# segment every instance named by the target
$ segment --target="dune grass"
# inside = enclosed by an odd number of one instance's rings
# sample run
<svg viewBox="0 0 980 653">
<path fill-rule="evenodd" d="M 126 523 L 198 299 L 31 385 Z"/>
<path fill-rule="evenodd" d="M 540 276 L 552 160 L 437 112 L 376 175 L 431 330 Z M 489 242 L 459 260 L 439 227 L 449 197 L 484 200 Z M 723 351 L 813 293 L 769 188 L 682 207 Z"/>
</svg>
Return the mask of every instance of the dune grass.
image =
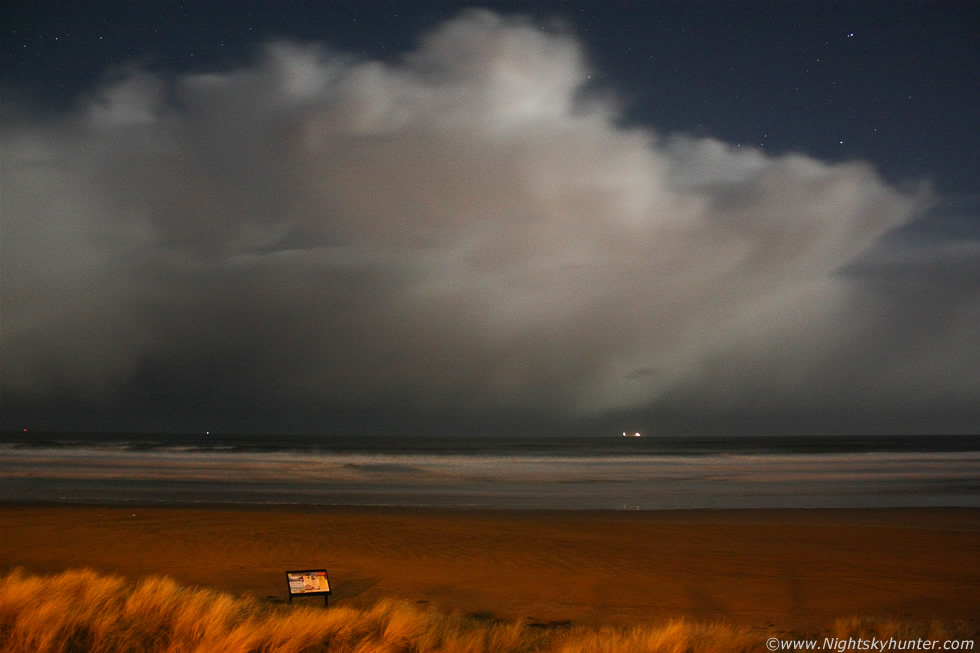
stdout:
<svg viewBox="0 0 980 653">
<path fill-rule="evenodd" d="M 17 569 L 0 578 L 0 651 L 60 653 L 125 651 L 134 653 L 235 652 L 292 653 L 323 651 L 359 653 L 401 652 L 494 653 L 589 653 L 763 651 L 766 634 L 722 623 L 707 624 L 676 620 L 664 624 L 624 628 L 542 628 L 519 622 L 496 622 L 424 609 L 403 601 L 382 601 L 366 611 L 334 605 L 328 609 L 261 602 L 254 599 L 179 585 L 168 578 L 152 577 L 133 583 L 123 578 L 80 569 L 49 576 L 29 575 Z M 961 633 L 941 624 L 913 625 L 884 621 L 855 619 L 838 621 L 829 632 L 842 638 L 863 636 L 950 638 Z"/>
</svg>

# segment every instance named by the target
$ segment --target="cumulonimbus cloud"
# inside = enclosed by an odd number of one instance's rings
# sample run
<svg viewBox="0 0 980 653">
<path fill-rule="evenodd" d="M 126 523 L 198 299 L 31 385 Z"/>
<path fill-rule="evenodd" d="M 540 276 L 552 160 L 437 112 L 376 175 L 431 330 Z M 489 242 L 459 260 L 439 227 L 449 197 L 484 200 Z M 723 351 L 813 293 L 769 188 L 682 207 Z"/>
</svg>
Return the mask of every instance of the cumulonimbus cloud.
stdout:
<svg viewBox="0 0 980 653">
<path fill-rule="evenodd" d="M 733 407 L 799 406 L 848 398 L 885 405 L 936 392 L 967 398 L 979 395 L 963 361 L 977 360 L 977 344 L 966 345 L 964 306 L 975 306 L 976 292 L 960 295 L 942 334 L 886 322 L 888 301 L 863 279 L 840 273 L 886 234 L 922 215 L 929 193 L 892 187 L 863 162 L 828 164 L 800 154 L 772 155 L 711 140 L 621 124 L 614 99 L 588 93 L 589 65 L 573 36 L 488 12 L 469 12 L 439 27 L 395 63 L 357 59 L 308 44 L 271 42 L 253 64 L 221 73 L 181 75 L 172 81 L 141 69 L 123 70 L 66 114 L 40 119 L 6 110 L 3 149 L 3 384 L 16 396 L 70 395 L 98 404 L 137 386 L 148 392 L 284 397 L 327 405 L 404 406 L 422 412 L 516 409 L 568 416 L 591 415 L 686 400 Z M 880 330 L 898 346 L 899 363 L 876 346 Z M 894 366 L 885 379 L 867 371 L 886 361 Z"/>
</svg>

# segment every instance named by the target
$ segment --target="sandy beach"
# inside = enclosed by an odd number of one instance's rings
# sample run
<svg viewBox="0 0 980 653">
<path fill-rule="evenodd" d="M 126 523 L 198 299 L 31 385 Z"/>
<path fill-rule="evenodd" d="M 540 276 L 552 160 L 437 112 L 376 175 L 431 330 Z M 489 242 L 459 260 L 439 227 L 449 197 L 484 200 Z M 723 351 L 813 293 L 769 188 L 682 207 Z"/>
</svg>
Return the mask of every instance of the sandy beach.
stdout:
<svg viewBox="0 0 980 653">
<path fill-rule="evenodd" d="M 920 620 L 975 620 L 980 614 L 980 509 L 635 512 L 476 512 L 394 509 L 324 509 L 128 508 L 0 505 L 0 571 L 21 567 L 32 573 L 50 573 L 83 566 L 132 578 L 165 574 L 180 582 L 285 601 L 287 569 L 326 567 L 334 589 L 330 605 L 368 606 L 387 596 L 452 611 L 539 623 L 568 622 L 585 625 L 642 623 L 677 617 L 728 622 L 777 630 L 820 629 L 838 617 L 867 616 Z"/>
</svg>

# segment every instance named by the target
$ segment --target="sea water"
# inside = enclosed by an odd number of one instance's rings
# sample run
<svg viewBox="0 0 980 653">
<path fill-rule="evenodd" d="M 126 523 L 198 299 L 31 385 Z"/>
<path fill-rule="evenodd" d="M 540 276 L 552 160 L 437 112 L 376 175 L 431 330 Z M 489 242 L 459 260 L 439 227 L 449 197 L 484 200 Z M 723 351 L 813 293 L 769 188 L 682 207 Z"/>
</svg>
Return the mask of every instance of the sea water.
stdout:
<svg viewBox="0 0 980 653">
<path fill-rule="evenodd" d="M 660 510 L 665 509 L 901 507 L 922 506 L 980 506 L 980 439 L 960 436 L 872 437 L 623 437 L 619 434 L 592 438 L 252 436 L 197 434 L 50 434 L 6 433 L 0 445 L 0 501 L 92 504 L 382 506 L 500 509 Z"/>
</svg>

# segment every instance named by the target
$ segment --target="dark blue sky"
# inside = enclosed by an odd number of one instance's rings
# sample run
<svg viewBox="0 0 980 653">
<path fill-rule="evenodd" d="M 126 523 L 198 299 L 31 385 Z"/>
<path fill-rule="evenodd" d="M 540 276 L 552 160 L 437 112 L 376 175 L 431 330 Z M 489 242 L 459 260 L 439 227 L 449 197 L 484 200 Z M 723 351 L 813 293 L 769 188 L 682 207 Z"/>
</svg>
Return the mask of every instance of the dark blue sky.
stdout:
<svg viewBox="0 0 980 653">
<path fill-rule="evenodd" d="M 967 431 L 980 427 L 979 346 L 969 327 L 980 317 L 980 4 L 973 2 L 19 2 L 2 3 L 3 314 L 3 428 L 295 431 L 483 428 L 493 431 L 644 428 L 683 432 L 888 432 Z M 484 133 L 514 107 L 537 110 L 536 123 L 505 123 L 519 138 Z M 298 96 L 268 112 L 266 105 L 289 95 L 292 75 L 304 78 Z M 626 251 L 643 265 L 634 277 L 616 256 Z"/>
<path fill-rule="evenodd" d="M 626 104 L 626 118 L 670 132 L 678 130 L 762 148 L 768 152 L 800 151 L 827 160 L 868 159 L 894 180 L 929 177 L 942 191 L 975 194 L 980 173 L 980 38 L 980 7 L 974 2 L 500 2 L 487 4 L 452 2 L 83 2 L 4 2 L 3 75 L 5 84 L 21 88 L 50 106 L 64 106 L 120 66 L 139 64 L 167 73 L 225 70 L 255 59 L 261 44 L 277 37 L 325 43 L 338 50 L 370 58 L 395 59 L 415 46 L 419 35 L 468 7 L 486 6 L 502 13 L 519 13 L 564 23 L 584 44 L 596 73 L 596 87 L 612 87 Z"/>
</svg>

